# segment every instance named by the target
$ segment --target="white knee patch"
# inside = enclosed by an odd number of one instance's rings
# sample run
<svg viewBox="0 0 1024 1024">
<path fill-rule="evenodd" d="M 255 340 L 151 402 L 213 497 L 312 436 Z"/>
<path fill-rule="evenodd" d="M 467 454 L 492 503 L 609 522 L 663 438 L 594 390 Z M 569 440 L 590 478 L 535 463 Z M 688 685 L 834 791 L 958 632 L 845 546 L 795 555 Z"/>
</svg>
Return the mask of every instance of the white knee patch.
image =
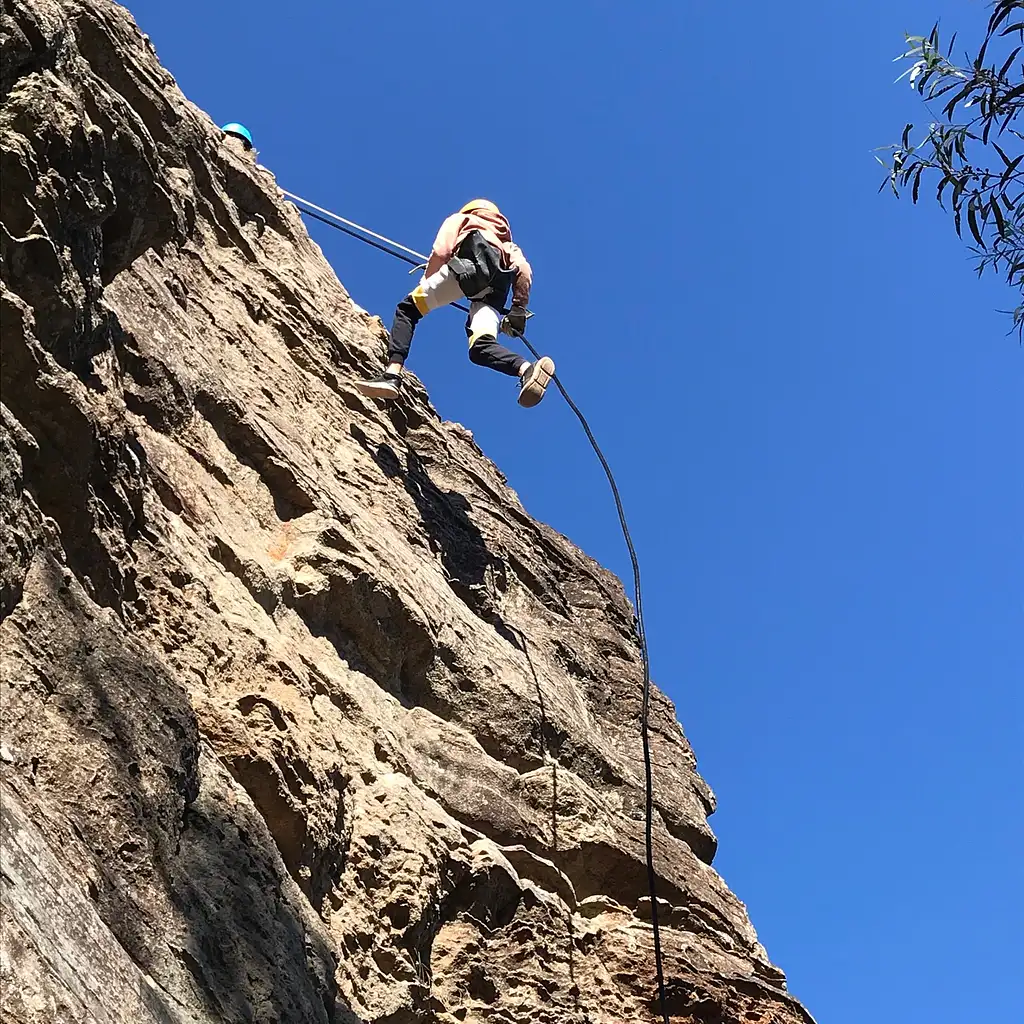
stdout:
<svg viewBox="0 0 1024 1024">
<path fill-rule="evenodd" d="M 425 274 L 412 294 L 417 307 L 422 314 L 460 300 L 464 297 L 456 279 L 446 264 L 428 278 Z"/>
<path fill-rule="evenodd" d="M 470 319 L 469 323 L 470 345 L 483 336 L 497 338 L 500 324 L 500 316 L 497 310 L 483 302 L 472 302 L 470 309 Z"/>
</svg>

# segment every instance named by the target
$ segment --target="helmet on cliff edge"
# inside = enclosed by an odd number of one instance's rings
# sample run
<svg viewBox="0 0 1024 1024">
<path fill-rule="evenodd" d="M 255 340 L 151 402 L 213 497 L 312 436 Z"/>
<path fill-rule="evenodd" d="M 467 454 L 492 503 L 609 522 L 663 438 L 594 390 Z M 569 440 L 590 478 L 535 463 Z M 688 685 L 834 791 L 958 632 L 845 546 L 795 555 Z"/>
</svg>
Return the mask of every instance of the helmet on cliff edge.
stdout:
<svg viewBox="0 0 1024 1024">
<path fill-rule="evenodd" d="M 251 133 L 245 126 L 239 123 L 232 122 L 222 126 L 222 131 L 226 134 L 242 139 L 245 145 L 246 149 L 252 149 L 254 145 Z"/>
<path fill-rule="evenodd" d="M 500 215 L 501 212 L 496 204 L 489 200 L 481 198 L 477 198 L 464 205 L 458 213 L 463 214 L 468 213 L 474 210 L 483 210 Z"/>
</svg>

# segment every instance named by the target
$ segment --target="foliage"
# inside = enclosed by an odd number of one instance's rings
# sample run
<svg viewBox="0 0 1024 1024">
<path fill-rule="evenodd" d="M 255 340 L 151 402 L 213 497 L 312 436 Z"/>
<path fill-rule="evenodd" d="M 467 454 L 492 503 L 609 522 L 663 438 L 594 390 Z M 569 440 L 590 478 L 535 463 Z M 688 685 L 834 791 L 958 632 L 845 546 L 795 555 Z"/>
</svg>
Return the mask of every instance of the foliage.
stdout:
<svg viewBox="0 0 1024 1024">
<path fill-rule="evenodd" d="M 895 60 L 914 62 L 903 75 L 924 100 L 932 119 L 923 137 L 913 142 L 914 125 L 906 124 L 900 145 L 889 147 L 890 163 L 880 160 L 889 173 L 885 183 L 898 195 L 909 190 L 916 205 L 924 181 L 932 183 L 940 206 L 951 208 L 959 237 L 967 229 L 980 276 L 988 269 L 1003 275 L 1010 285 L 1024 293 L 1024 137 L 1014 126 L 1024 103 L 1024 64 L 1017 61 L 1024 48 L 1024 0 L 995 0 L 982 44 L 975 58 L 960 66 L 952 60 L 956 35 L 943 50 L 938 24 L 928 36 L 906 36 L 907 50 Z M 1024 301 L 1013 312 L 1014 326 L 1024 340 Z M 941 114 L 931 104 L 942 101 Z"/>
</svg>

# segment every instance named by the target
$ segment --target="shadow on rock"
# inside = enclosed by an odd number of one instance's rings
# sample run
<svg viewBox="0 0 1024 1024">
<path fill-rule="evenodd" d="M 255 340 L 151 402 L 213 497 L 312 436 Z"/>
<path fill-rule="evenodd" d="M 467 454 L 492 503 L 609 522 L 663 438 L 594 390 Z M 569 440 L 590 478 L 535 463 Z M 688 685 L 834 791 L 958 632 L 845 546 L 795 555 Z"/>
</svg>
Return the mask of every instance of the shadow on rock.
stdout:
<svg viewBox="0 0 1024 1024">
<path fill-rule="evenodd" d="M 358 427 L 352 426 L 352 433 L 388 478 L 399 478 L 417 508 L 429 548 L 439 556 L 446 579 L 453 592 L 482 620 L 488 623 L 510 644 L 520 648 L 520 641 L 499 614 L 496 597 L 507 588 L 505 565 L 488 548 L 485 538 L 470 516 L 471 506 L 464 495 L 456 491 L 444 491 L 433 482 L 422 460 L 410 448 L 403 461 L 389 444 L 374 444 Z"/>
<path fill-rule="evenodd" d="M 360 1023 L 337 999 L 334 956 L 301 904 L 298 890 L 284 874 L 265 823 L 247 801 L 240 801 L 224 768 L 206 752 L 199 763 L 204 787 L 190 810 L 176 855 L 162 866 L 164 881 L 176 908 L 189 925 L 182 944 L 172 950 L 204 994 L 208 1009 L 217 1020 L 267 1023 L 283 1021 Z"/>
<path fill-rule="evenodd" d="M 72 874 L 87 879 L 90 895 L 103 922 L 142 970 L 161 980 L 161 988 L 203 1020 L 259 1024 L 360 1022 L 337 1004 L 334 960 L 314 915 L 287 872 L 264 820 L 215 757 L 201 750 L 198 726 L 189 698 L 162 661 L 129 634 L 114 613 L 96 607 L 70 571 L 46 555 L 38 555 L 26 578 L 22 601 L 3 624 L 4 676 L 3 734 L 16 770 L 33 793 L 32 816 L 49 822 L 51 848 Z M 76 836 L 78 841 L 59 842 L 61 835 Z"/>
<path fill-rule="evenodd" d="M 536 692 L 540 717 L 538 728 L 539 754 L 544 764 L 551 767 L 551 794 L 550 816 L 551 838 L 547 851 L 549 859 L 556 865 L 560 863 L 560 853 L 558 807 L 558 760 L 550 751 L 549 740 L 558 733 L 549 722 L 543 688 L 537 670 L 530 653 L 529 643 L 526 635 L 515 627 L 511 627 L 515 642 L 526 658 Z M 585 1014 L 589 1021 L 589 1015 L 581 1005 L 580 1000 L 581 991 L 576 978 L 576 937 L 573 907 L 567 907 L 565 913 L 567 959 L 571 994 L 576 1012 Z"/>
</svg>

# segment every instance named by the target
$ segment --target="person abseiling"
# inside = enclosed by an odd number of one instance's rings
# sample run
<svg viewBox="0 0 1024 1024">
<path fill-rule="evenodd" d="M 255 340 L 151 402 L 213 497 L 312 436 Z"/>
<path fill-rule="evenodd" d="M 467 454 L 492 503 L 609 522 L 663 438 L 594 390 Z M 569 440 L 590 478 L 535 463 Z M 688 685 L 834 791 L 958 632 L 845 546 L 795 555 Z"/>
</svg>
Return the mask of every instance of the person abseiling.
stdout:
<svg viewBox="0 0 1024 1024">
<path fill-rule="evenodd" d="M 521 249 L 513 241 L 509 223 L 494 202 L 477 198 L 442 222 L 424 273 L 417 287 L 397 305 L 390 337 L 387 368 L 382 374 L 356 385 L 364 395 L 388 399 L 401 395 L 402 374 L 417 323 L 430 311 L 467 297 L 471 303 L 466 325 L 470 361 L 519 379 L 519 404 L 528 408 L 539 404 L 555 371 L 554 361 L 546 356 L 532 362 L 502 345 L 497 340 L 499 330 L 516 338 L 524 333 L 533 272 Z M 502 313 L 511 291 L 513 304 L 503 319 Z"/>
</svg>

